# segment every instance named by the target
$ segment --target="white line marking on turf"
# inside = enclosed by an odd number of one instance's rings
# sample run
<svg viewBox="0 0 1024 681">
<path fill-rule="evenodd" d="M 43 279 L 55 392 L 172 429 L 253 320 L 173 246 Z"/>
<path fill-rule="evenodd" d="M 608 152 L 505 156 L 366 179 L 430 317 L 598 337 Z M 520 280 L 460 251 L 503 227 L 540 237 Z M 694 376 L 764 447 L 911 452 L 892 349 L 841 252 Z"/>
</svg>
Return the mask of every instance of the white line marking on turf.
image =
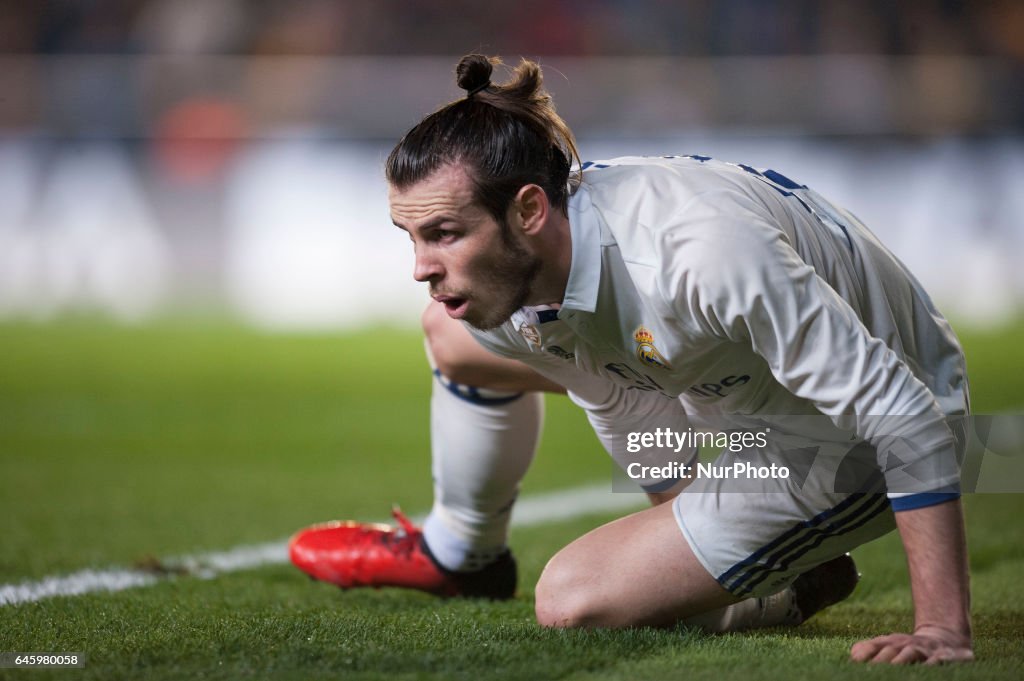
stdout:
<svg viewBox="0 0 1024 681">
<path fill-rule="evenodd" d="M 7 605 L 36 601 L 57 596 L 74 596 L 99 591 L 116 591 L 155 584 L 160 578 L 140 571 L 118 570 L 98 570 L 86 569 L 64 577 L 47 577 L 35 582 L 0 586 L 0 604 Z"/>
<path fill-rule="evenodd" d="M 533 495 L 519 499 L 514 510 L 512 526 L 522 527 L 575 518 L 599 512 L 630 510 L 643 506 L 647 498 L 639 494 L 611 493 L 607 484 L 602 484 Z M 113 568 L 104 570 L 88 569 L 62 576 L 51 576 L 35 581 L 0 585 L 0 606 L 34 602 L 58 596 L 74 596 L 98 592 L 113 592 L 156 584 L 166 578 L 139 569 Z M 288 562 L 286 540 L 255 545 L 240 546 L 229 550 L 171 558 L 161 563 L 171 568 L 172 574 L 179 568 L 194 576 L 209 579 L 221 574 Z"/>
</svg>

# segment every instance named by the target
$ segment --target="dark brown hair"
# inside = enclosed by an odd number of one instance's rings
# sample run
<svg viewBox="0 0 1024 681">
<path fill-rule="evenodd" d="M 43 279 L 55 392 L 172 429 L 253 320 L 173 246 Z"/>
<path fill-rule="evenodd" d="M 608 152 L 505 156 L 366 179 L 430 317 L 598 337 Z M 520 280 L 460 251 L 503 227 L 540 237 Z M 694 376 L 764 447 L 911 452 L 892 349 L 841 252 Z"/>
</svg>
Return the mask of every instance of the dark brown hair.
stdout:
<svg viewBox="0 0 1024 681">
<path fill-rule="evenodd" d="M 524 59 L 513 71 L 509 81 L 501 85 L 491 83 L 492 67 L 503 64 L 499 59 L 471 53 L 461 59 L 456 70 L 457 84 L 469 93 L 426 117 L 406 134 L 391 152 L 386 163 L 386 179 L 393 187 L 403 189 L 423 180 L 440 167 L 450 163 L 463 163 L 476 186 L 476 201 L 502 223 L 511 201 L 522 186 L 534 183 L 544 189 L 550 202 L 564 213 L 567 209 L 571 160 L 580 161 L 572 133 L 556 112 L 550 96 L 544 89 L 541 70 L 537 63 Z"/>
</svg>

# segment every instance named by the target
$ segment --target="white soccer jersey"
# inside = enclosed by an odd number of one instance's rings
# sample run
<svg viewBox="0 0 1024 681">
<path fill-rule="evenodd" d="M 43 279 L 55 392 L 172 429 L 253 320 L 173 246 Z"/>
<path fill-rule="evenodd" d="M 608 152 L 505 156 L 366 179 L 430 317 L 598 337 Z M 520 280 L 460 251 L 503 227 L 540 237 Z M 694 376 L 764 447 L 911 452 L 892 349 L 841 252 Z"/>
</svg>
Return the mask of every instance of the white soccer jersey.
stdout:
<svg viewBox="0 0 1024 681">
<path fill-rule="evenodd" d="M 964 360 L 954 334 L 914 277 L 855 217 L 780 174 L 693 156 L 657 158 L 623 158 L 584 165 L 581 185 L 569 202 L 573 263 L 560 309 L 523 308 L 505 325 L 488 332 L 469 329 L 484 346 L 499 355 L 519 359 L 567 387 L 573 400 L 584 407 L 605 447 L 624 465 L 625 436 L 673 424 L 678 430 L 700 418 L 723 419 L 740 429 L 774 425 L 774 432 L 843 443 L 857 438 L 874 444 L 896 509 L 928 504 L 919 493 L 956 488 L 958 443 L 944 417 L 968 412 Z M 924 483 L 907 486 L 906 471 L 925 461 Z M 825 414 L 803 420 L 791 416 Z"/>
</svg>

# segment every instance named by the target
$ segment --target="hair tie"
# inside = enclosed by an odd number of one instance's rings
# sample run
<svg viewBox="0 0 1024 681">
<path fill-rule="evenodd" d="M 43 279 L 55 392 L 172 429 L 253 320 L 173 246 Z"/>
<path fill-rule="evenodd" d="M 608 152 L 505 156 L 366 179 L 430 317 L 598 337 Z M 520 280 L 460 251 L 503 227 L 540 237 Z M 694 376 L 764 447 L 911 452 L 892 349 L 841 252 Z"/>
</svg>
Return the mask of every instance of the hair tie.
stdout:
<svg viewBox="0 0 1024 681">
<path fill-rule="evenodd" d="M 488 87 L 492 84 L 490 80 L 487 81 L 469 91 L 468 92 L 466 98 L 469 99 L 475 95 Z"/>
</svg>

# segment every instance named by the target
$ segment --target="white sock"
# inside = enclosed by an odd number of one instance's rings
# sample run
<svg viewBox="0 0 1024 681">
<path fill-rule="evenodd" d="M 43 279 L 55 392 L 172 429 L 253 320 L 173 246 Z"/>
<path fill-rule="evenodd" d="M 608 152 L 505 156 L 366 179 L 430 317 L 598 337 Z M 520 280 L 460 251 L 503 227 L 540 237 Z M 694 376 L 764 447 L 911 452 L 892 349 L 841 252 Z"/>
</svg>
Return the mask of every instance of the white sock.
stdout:
<svg viewBox="0 0 1024 681">
<path fill-rule="evenodd" d="M 424 526 L 425 541 L 440 564 L 449 570 L 468 571 L 480 569 L 506 549 L 511 511 L 522 479 L 536 451 L 543 418 L 543 396 L 539 393 L 504 393 L 454 384 L 435 372 L 431 403 L 431 437 L 434 504 Z"/>
<path fill-rule="evenodd" d="M 795 599 L 795 593 L 790 586 L 782 591 L 764 598 L 750 598 L 728 606 L 687 618 L 683 622 L 689 625 L 696 626 L 713 633 L 720 633 L 775 626 L 797 625 L 802 620 Z"/>
</svg>

